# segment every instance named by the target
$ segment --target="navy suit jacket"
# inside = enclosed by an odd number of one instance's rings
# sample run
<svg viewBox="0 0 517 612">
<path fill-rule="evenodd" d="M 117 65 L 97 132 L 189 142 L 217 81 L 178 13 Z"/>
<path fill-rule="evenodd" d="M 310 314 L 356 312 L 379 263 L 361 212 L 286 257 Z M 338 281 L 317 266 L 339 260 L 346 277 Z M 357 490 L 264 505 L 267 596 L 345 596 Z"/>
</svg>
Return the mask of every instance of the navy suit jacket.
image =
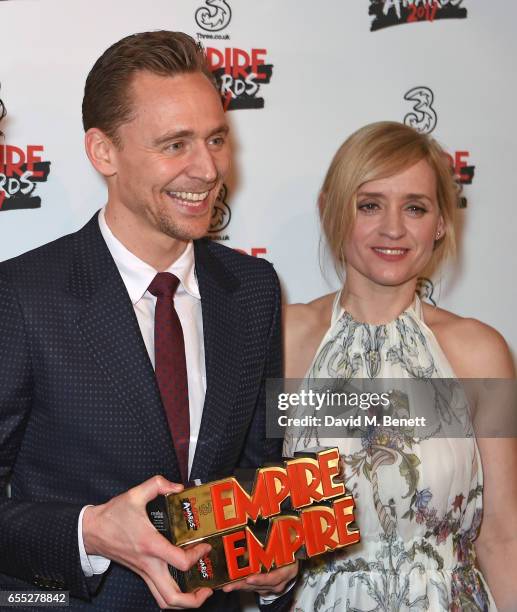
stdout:
<svg viewBox="0 0 517 612">
<path fill-rule="evenodd" d="M 158 473 L 177 483 L 181 477 L 154 373 L 127 291 L 99 230 L 96 214 L 82 230 L 0 264 L 0 589 L 55 588 L 69 590 L 73 598 L 72 609 L 96 609 L 105 611 L 156 610 L 157 606 L 142 579 L 114 562 L 104 577 L 85 578 L 81 568 L 77 540 L 78 515 L 83 505 L 101 503 Z M 265 439 L 265 379 L 281 376 L 280 317 L 280 296 L 278 280 L 270 264 L 203 239 L 195 242 L 195 262 L 201 297 L 206 361 L 207 391 L 191 477 L 205 482 L 231 474 L 236 467 L 253 467 L 280 458 L 281 441 Z M 218 591 L 205 605 L 205 610 L 238 609 L 237 598 Z M 9 498 L 5 490 L 8 482 L 12 491 Z M 267 607 L 278 610 L 281 602 Z"/>
</svg>

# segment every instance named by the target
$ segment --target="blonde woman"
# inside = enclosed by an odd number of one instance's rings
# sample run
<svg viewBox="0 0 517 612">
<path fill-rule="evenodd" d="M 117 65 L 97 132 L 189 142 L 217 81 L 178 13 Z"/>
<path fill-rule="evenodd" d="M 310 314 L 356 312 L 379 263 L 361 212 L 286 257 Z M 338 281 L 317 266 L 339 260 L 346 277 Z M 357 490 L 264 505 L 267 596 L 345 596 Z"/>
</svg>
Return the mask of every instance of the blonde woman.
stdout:
<svg viewBox="0 0 517 612">
<path fill-rule="evenodd" d="M 455 251 L 454 219 L 458 194 L 444 151 L 433 139 L 399 123 L 379 122 L 359 129 L 338 149 L 323 183 L 319 202 L 322 228 L 336 265 L 344 272 L 345 283 L 339 292 L 286 308 L 286 377 L 291 378 L 418 378 L 513 378 L 515 374 L 507 345 L 495 330 L 476 320 L 467 319 L 421 302 L 416 294 L 417 278 L 431 265 L 435 266 Z M 517 564 L 517 445 L 514 439 L 437 438 L 423 439 L 416 434 L 399 436 L 369 431 L 359 438 L 330 441 L 339 446 L 345 468 L 345 482 L 356 498 L 356 519 L 363 537 L 360 545 L 307 562 L 296 587 L 294 610 L 345 610 L 364 611 L 427 610 L 431 611 L 496 610 L 516 609 L 517 594 L 514 570 Z M 288 431 L 284 449 L 286 456 L 311 444 Z"/>
</svg>

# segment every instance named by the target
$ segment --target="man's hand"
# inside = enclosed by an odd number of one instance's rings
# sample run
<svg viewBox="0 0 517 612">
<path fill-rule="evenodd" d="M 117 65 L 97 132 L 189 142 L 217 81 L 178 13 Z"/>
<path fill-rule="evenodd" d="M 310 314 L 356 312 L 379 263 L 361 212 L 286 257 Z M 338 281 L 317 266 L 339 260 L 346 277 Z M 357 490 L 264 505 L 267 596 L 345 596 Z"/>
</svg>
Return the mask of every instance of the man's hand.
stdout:
<svg viewBox="0 0 517 612">
<path fill-rule="evenodd" d="M 198 608 L 212 593 L 212 589 L 202 588 L 193 593 L 182 593 L 170 574 L 167 563 L 182 571 L 186 571 L 211 549 L 208 544 L 201 544 L 185 549 L 174 546 L 153 527 L 146 514 L 146 504 L 160 494 L 179 492 L 184 488 L 181 484 L 172 483 L 161 476 L 156 476 L 101 505 L 86 508 L 83 518 L 83 539 L 87 555 L 100 555 L 126 566 L 143 578 L 161 609 Z"/>
<path fill-rule="evenodd" d="M 222 590 L 226 592 L 230 592 L 234 590 L 254 591 L 262 596 L 274 594 L 279 595 L 284 592 L 288 584 L 298 574 L 299 564 L 297 560 L 295 563 L 273 570 L 267 573 L 250 575 L 246 578 L 224 586 Z"/>
</svg>

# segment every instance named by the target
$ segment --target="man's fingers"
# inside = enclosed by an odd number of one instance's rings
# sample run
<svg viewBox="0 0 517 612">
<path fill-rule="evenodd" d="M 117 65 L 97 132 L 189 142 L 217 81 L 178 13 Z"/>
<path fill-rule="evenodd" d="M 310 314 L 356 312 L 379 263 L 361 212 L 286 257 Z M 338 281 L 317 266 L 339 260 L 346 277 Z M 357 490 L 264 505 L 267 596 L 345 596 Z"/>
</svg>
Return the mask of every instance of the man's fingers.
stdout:
<svg viewBox="0 0 517 612">
<path fill-rule="evenodd" d="M 233 582 L 224 586 L 222 590 L 227 593 L 238 590 L 248 591 L 252 591 L 263 594 L 275 592 L 281 592 L 287 583 L 286 581 L 272 581 L 268 574 L 265 574 L 262 580 L 252 582 L 248 582 L 248 578 Z M 256 576 L 262 578 L 262 575 Z"/>
<path fill-rule="evenodd" d="M 276 569 L 266 573 L 254 574 L 243 579 L 224 586 L 222 591 L 229 592 L 234 590 L 255 591 L 260 594 L 264 594 L 273 593 L 278 594 L 283 592 L 289 583 L 298 573 L 298 561 L 287 566 Z"/>
<path fill-rule="evenodd" d="M 250 576 L 245 579 L 245 583 L 252 586 L 258 586 L 262 587 L 275 586 L 279 584 L 288 580 L 283 573 L 279 575 L 273 572 L 266 574 L 258 574 Z"/>
<path fill-rule="evenodd" d="M 211 550 L 210 544 L 202 543 L 184 549 L 174 546 L 152 526 L 146 515 L 145 505 L 159 494 L 183 491 L 183 485 L 171 482 L 161 476 L 155 476 L 101 505 L 87 509 L 83 516 L 83 538 L 88 554 L 100 554 L 129 568 L 144 579 L 159 606 L 164 609 L 168 608 L 179 609 L 199 607 L 213 592 L 206 587 L 194 593 L 183 594 L 174 581 L 168 569 L 167 564 L 171 565 L 181 571 L 186 571 Z"/>
<path fill-rule="evenodd" d="M 163 560 L 181 571 L 186 571 L 192 567 L 199 559 L 209 553 L 211 549 L 210 545 L 206 543 L 201 543 L 185 548 L 181 548 L 174 545 L 162 535 L 156 531 L 151 537 L 147 537 L 144 553 Z"/>
<path fill-rule="evenodd" d="M 204 587 L 192 593 L 180 593 L 176 597 L 176 609 L 189 608 L 198 608 L 212 595 L 213 591 L 206 587 Z"/>
<path fill-rule="evenodd" d="M 166 602 L 161 595 L 159 591 L 151 579 L 147 575 L 142 575 L 142 577 L 146 583 L 154 598 L 161 610 L 162 609 L 166 609 L 167 605 Z"/>
<path fill-rule="evenodd" d="M 178 586 L 170 574 L 166 564 L 160 563 L 150 571 L 142 576 L 152 593 L 161 609 L 175 609 L 196 608 L 202 605 L 207 598 L 214 592 L 208 588 L 203 588 L 193 593 L 182 593 Z"/>
<path fill-rule="evenodd" d="M 242 579 L 223 586 L 222 589 L 225 592 L 230 592 L 234 590 L 239 590 L 243 589 L 246 585 L 246 583 L 244 579 Z"/>
<path fill-rule="evenodd" d="M 299 562 L 297 561 L 290 564 L 273 570 L 268 573 L 256 574 L 247 577 L 245 580 L 248 584 L 263 585 L 273 584 L 278 584 L 281 582 L 288 582 L 298 574 Z"/>
<path fill-rule="evenodd" d="M 165 558 L 169 564 L 182 571 L 186 571 L 192 567 L 199 559 L 209 553 L 211 549 L 211 545 L 204 543 L 200 543 L 196 545 L 188 548 L 181 548 L 171 545 L 167 552 L 167 556 Z"/>
<path fill-rule="evenodd" d="M 162 566 L 164 569 L 153 575 L 153 580 L 161 599 L 165 603 L 165 607 L 169 609 L 186 609 L 200 607 L 208 597 L 212 595 L 213 591 L 208 588 L 202 588 L 192 593 L 182 593 L 175 581 L 172 578 L 166 566 Z"/>
<path fill-rule="evenodd" d="M 183 490 L 183 485 L 178 483 L 174 483 L 166 479 L 160 475 L 156 475 L 146 481 L 135 487 L 134 487 L 127 492 L 134 499 L 136 504 L 145 504 L 155 498 L 159 495 L 163 495 L 169 493 L 179 492 Z"/>
</svg>

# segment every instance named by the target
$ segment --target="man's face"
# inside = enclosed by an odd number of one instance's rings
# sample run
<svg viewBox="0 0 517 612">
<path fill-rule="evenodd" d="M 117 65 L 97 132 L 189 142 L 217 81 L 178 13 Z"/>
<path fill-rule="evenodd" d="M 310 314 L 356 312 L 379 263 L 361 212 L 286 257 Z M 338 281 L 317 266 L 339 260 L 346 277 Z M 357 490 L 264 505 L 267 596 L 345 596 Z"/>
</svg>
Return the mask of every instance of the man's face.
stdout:
<svg viewBox="0 0 517 612">
<path fill-rule="evenodd" d="M 121 214 L 132 227 L 127 229 L 135 234 L 154 229 L 173 238 L 183 240 L 199 238 L 205 234 L 209 225 L 214 203 L 230 165 L 230 148 L 227 136 L 228 128 L 220 99 L 214 87 L 202 73 L 196 73 L 165 77 L 143 71 L 136 74 L 129 89 L 134 111 L 134 119 L 118 128 L 120 147 L 113 152 L 114 175 L 109 180 L 109 198 L 113 214 Z"/>
</svg>

